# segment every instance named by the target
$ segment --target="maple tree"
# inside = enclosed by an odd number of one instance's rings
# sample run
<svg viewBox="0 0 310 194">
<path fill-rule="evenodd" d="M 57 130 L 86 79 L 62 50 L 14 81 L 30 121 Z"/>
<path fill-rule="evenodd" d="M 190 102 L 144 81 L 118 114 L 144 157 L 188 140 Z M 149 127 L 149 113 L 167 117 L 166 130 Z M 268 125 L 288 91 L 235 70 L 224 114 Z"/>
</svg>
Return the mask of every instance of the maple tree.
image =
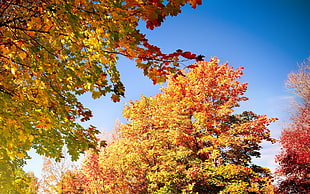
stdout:
<svg viewBox="0 0 310 194">
<path fill-rule="evenodd" d="M 239 106 L 239 102 L 248 100 L 244 95 L 248 84 L 237 81 L 242 74 L 242 68 L 234 69 L 226 63 L 220 64 L 218 58 L 211 58 L 210 62 L 199 62 L 191 65 L 189 71 L 183 71 L 182 75 L 172 75 L 169 79 L 167 87 L 162 88 L 162 93 L 149 97 L 142 96 L 140 100 L 128 104 L 125 108 L 123 114 L 128 121 L 117 130 L 117 138 L 106 146 L 91 151 L 85 160 L 78 174 L 84 177 L 85 182 L 90 185 L 100 182 L 100 193 L 245 193 L 266 193 L 272 191 L 270 170 L 251 163 L 252 157 L 259 157 L 260 143 L 266 141 L 274 142 L 267 127 L 276 118 L 268 118 L 264 115 L 257 115 L 249 110 L 241 113 L 234 113 L 234 108 Z M 90 192 L 91 186 L 83 187 L 83 183 L 69 179 L 70 184 L 77 185 L 82 193 Z"/>
<path fill-rule="evenodd" d="M 280 142 L 282 146 L 281 153 L 276 157 L 279 167 L 276 172 L 280 180 L 278 186 L 278 193 L 307 193 L 310 189 L 310 147 L 309 149 L 310 141 L 310 71 L 310 64 L 305 64 L 300 67 L 299 71 L 290 73 L 288 78 L 287 85 L 296 95 L 300 97 L 300 102 L 295 104 L 295 111 L 292 115 L 290 124 L 282 132 Z"/>
<path fill-rule="evenodd" d="M 124 94 L 125 89 L 120 79 L 120 74 L 116 66 L 117 60 L 120 55 L 136 61 L 136 66 L 144 71 L 145 75 L 152 79 L 154 83 L 164 82 L 168 73 L 178 72 L 180 58 L 201 60 L 202 56 L 179 50 L 169 54 L 162 53 L 160 48 L 150 44 L 145 35 L 139 31 L 138 26 L 141 21 L 145 22 L 147 28 L 152 29 L 160 25 L 167 16 L 176 16 L 185 4 L 189 4 L 194 8 L 201 3 L 201 0 L 167 0 L 144 0 L 140 1 L 132 0 L 67 0 L 9 0 L 0 2 L 0 124 L 1 128 L 0 139 L 0 162 L 13 164 L 10 168 L 14 168 L 17 163 L 20 167 L 28 157 L 27 151 L 33 148 L 40 154 L 60 160 L 62 147 L 66 145 L 73 160 L 77 159 L 79 154 L 96 144 L 96 135 L 99 131 L 94 127 L 84 128 L 77 122 L 89 120 L 92 115 L 90 110 L 80 103 L 76 96 L 89 91 L 94 99 L 110 94 L 113 101 L 119 101 Z"/>
</svg>

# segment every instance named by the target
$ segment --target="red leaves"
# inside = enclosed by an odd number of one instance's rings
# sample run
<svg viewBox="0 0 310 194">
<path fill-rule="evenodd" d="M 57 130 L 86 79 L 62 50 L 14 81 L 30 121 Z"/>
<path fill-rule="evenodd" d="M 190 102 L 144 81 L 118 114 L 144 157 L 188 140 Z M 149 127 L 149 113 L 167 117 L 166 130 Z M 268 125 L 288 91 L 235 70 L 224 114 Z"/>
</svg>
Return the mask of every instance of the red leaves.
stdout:
<svg viewBox="0 0 310 194">
<path fill-rule="evenodd" d="M 151 51 L 151 53 L 161 53 L 160 48 L 156 46 L 149 44 L 148 41 L 145 40 L 143 43 L 143 46 L 147 48 L 147 49 Z"/>
<path fill-rule="evenodd" d="M 180 61 L 184 62 L 187 60 L 191 60 L 195 59 L 198 62 L 203 61 L 204 55 L 197 55 L 192 53 L 188 51 L 184 51 L 178 48 L 175 52 L 168 54 L 162 53 L 159 47 L 149 44 L 147 39 L 143 38 L 143 45 L 146 49 L 145 51 L 137 54 L 137 67 L 144 70 L 144 74 L 148 76 L 152 80 L 154 84 L 161 83 L 166 81 L 168 75 L 172 74 L 176 75 L 181 74 L 178 68 Z M 191 65 L 186 68 L 191 68 L 195 67 L 195 65 Z M 180 60 L 180 56 L 186 59 L 184 60 Z"/>
<path fill-rule="evenodd" d="M 192 6 L 192 8 L 194 8 L 195 9 L 197 5 L 202 5 L 202 0 L 190 0 L 190 2 Z"/>
<path fill-rule="evenodd" d="M 192 52 L 185 52 L 181 54 L 184 58 L 191 59 L 195 59 L 196 57 L 196 55 L 191 53 Z"/>
<path fill-rule="evenodd" d="M 195 68 L 200 64 L 197 63 L 193 63 L 195 64 L 188 65 L 187 68 L 191 68 L 189 69 Z"/>
<path fill-rule="evenodd" d="M 184 52 L 180 49 L 177 49 L 179 50 L 175 50 L 177 51 L 171 54 L 173 56 L 181 56 L 185 58 L 190 60 L 195 59 L 197 61 L 203 61 L 204 56 L 202 55 L 198 55 L 197 57 L 197 55 L 192 53 L 188 51 Z"/>
<path fill-rule="evenodd" d="M 113 102 L 119 102 L 120 101 L 120 97 L 118 95 L 112 94 L 111 98 Z"/>
<path fill-rule="evenodd" d="M 163 20 L 148 20 L 146 23 L 146 27 L 152 30 L 155 28 L 153 27 L 159 27 L 161 24 Z"/>
<path fill-rule="evenodd" d="M 310 116 L 309 114 L 310 110 L 310 88 L 309 84 L 310 80 L 310 65 L 305 63 L 302 67 L 301 65 L 297 73 L 289 73 L 287 85 L 290 88 L 300 97 L 303 103 L 298 105 L 293 114 L 291 118 L 292 123 L 283 131 L 281 137 L 280 141 L 282 145 L 282 150 L 280 154 L 276 158 L 280 166 L 277 170 L 277 175 L 284 178 L 279 182 L 278 192 L 283 193 L 304 193 L 305 191 L 309 191 L 309 187 L 310 183 L 309 178 L 310 171 L 309 167 L 310 161 L 310 154 L 309 150 L 310 138 L 310 124 L 309 126 Z"/>
</svg>

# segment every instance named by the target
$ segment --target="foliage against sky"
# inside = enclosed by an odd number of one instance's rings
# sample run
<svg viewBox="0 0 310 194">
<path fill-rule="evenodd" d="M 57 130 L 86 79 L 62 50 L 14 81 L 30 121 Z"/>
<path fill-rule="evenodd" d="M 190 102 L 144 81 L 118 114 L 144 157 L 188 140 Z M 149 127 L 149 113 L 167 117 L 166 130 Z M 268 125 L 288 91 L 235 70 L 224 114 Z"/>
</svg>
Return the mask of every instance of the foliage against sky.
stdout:
<svg viewBox="0 0 310 194">
<path fill-rule="evenodd" d="M 39 193 L 54 193 L 57 191 L 57 187 L 59 183 L 63 177 L 64 176 L 75 168 L 75 164 L 71 161 L 71 157 L 68 154 L 65 149 L 62 151 L 64 155 L 62 159 L 60 161 L 56 161 L 52 158 L 50 158 L 44 157 L 43 159 L 42 178 L 38 181 L 38 185 L 37 183 Z"/>
<path fill-rule="evenodd" d="M 69 188 L 73 185 L 85 193 L 97 191 L 103 193 L 109 193 L 113 192 L 122 193 L 205 193 L 254 192 L 258 193 L 272 191 L 270 170 L 251 163 L 252 157 L 260 157 L 260 143 L 264 140 L 274 142 L 267 127 L 276 118 L 268 118 L 264 115 L 257 115 L 249 110 L 239 114 L 234 114 L 234 108 L 239 106 L 239 102 L 248 100 L 244 95 L 248 84 L 237 81 L 242 74 L 242 68 L 234 69 L 227 64 L 220 64 L 218 59 L 212 58 L 210 62 L 203 62 L 192 64 L 190 70 L 182 75 L 170 77 L 167 87 L 162 88 L 162 93 L 149 97 L 142 96 L 140 100 L 128 104 L 123 113 L 128 122 L 120 126 L 117 139 L 105 147 L 100 148 L 99 152 L 94 150 L 89 152 L 80 169 L 74 177 L 84 177 L 79 179 L 67 179 Z M 64 189 L 66 184 L 62 182 Z"/>
<path fill-rule="evenodd" d="M 277 170 L 277 174 L 279 178 L 279 193 L 307 193 L 310 189 L 310 182 L 309 178 L 310 172 L 310 147 L 309 149 L 310 141 L 310 65 L 309 63 L 310 57 L 306 63 L 300 66 L 298 72 L 291 72 L 288 77 L 287 85 L 297 96 L 299 98 L 294 105 L 290 124 L 283 130 L 280 141 L 282 148 L 281 153 L 277 157 L 277 162 L 279 163 L 279 167 Z"/>
<path fill-rule="evenodd" d="M 147 28 L 152 29 L 160 25 L 167 16 L 176 16 L 185 4 L 189 4 L 194 8 L 202 2 L 198 0 L 165 1 L 106 0 L 102 1 L 74 0 L 9 0 L 0 2 L 0 112 L 0 150 L 1 158 L 0 165 L 4 165 L 8 171 L 13 172 L 15 167 L 21 165 L 27 157 L 27 152 L 33 147 L 39 154 L 60 159 L 62 147 L 66 145 L 73 160 L 77 159 L 79 154 L 96 143 L 95 135 L 99 132 L 95 127 L 84 128 L 77 122 L 89 120 L 92 115 L 91 111 L 78 101 L 77 96 L 87 92 L 91 93 L 93 98 L 98 98 L 110 93 L 113 101 L 117 103 L 124 94 L 125 90 L 116 65 L 119 54 L 136 61 L 136 66 L 144 70 L 144 74 L 156 83 L 165 81 L 167 73 L 178 72 L 180 58 L 201 60 L 203 57 L 179 50 L 170 54 L 163 54 L 159 48 L 150 44 L 146 38 L 137 28 L 140 21 L 144 21 Z M 8 180 L 9 177 L 2 177 L 5 173 L 1 173 L 0 180 Z"/>
</svg>

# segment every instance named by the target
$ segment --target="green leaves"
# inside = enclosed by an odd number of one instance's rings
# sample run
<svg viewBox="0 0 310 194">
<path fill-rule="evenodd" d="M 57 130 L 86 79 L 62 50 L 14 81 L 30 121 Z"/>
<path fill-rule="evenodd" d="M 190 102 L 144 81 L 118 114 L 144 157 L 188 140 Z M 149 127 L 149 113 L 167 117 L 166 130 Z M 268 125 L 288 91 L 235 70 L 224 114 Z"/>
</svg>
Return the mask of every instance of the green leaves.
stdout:
<svg viewBox="0 0 310 194">
<path fill-rule="evenodd" d="M 195 55 L 184 54 L 181 52 L 169 54 L 162 53 L 158 47 L 149 44 L 144 34 L 141 34 L 137 27 L 141 20 L 146 21 L 147 27 L 151 29 L 160 25 L 168 15 L 176 15 L 184 4 L 189 3 L 193 6 L 200 3 L 195 1 L 178 1 L 169 2 L 165 5 L 162 1 L 95 1 L 82 0 L 78 1 L 63 1 L 59 0 L 49 1 L 34 0 L 30 2 L 26 1 L 7 1 L 1 2 L 0 11 L 0 65 L 0 142 L 1 158 L 8 162 L 17 158 L 24 160 L 29 149 L 34 148 L 39 154 L 59 159 L 61 147 L 66 146 L 73 159 L 77 159 L 78 155 L 91 145 L 96 145 L 96 135 L 98 131 L 94 127 L 84 128 L 76 122 L 90 120 L 91 112 L 80 103 L 76 97 L 87 92 L 91 92 L 94 99 L 110 94 L 112 101 L 117 102 L 124 96 L 125 88 L 120 79 L 120 74 L 116 66 L 118 56 L 122 55 L 136 61 L 139 68 L 143 69 L 145 74 L 153 80 L 154 84 L 164 82 L 169 74 L 177 72 L 179 67 L 179 57 L 183 56 L 188 59 L 194 59 Z"/>
</svg>

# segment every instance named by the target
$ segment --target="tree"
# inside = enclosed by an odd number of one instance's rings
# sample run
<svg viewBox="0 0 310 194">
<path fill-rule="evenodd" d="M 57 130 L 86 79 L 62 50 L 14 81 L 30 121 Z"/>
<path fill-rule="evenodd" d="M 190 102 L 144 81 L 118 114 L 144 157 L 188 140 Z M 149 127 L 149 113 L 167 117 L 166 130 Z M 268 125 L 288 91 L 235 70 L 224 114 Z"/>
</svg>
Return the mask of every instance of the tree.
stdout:
<svg viewBox="0 0 310 194">
<path fill-rule="evenodd" d="M 10 180 L 8 180 L 0 179 L 0 192 L 3 193 L 19 193 L 36 194 L 38 191 L 38 181 L 37 179 L 32 172 L 25 173 L 22 168 L 18 167 L 20 168 L 15 168 L 12 173 L 14 177 L 6 175 L 10 178 Z M 13 169 L 11 169 L 7 171 L 1 168 L 3 168 L 7 167 L 6 165 L 2 166 L 0 164 L 1 172 L 11 172 L 9 171 Z M 4 176 L 6 176 L 5 175 L 1 175 Z"/>
<path fill-rule="evenodd" d="M 107 174 L 107 172 L 102 169 L 99 165 L 98 160 L 98 152 L 93 149 L 89 149 L 86 154 L 85 158 L 82 163 L 80 169 L 75 169 L 67 172 L 61 178 L 61 180 L 57 186 L 57 193 L 104 193 L 104 186 Z M 113 193 L 114 193 L 118 190 L 114 190 Z"/>
<path fill-rule="evenodd" d="M 176 16 L 185 4 L 190 4 L 194 9 L 202 0 L 183 0 L 179 1 L 147 0 L 140 1 L 122 0 L 113 1 L 109 0 L 98 1 L 88 0 L 8 0 L 0 2 L 0 124 L 1 128 L 0 139 L 0 158 L 3 162 L 13 164 L 10 168 L 14 168 L 16 164 L 23 165 L 24 159 L 28 158 L 27 151 L 34 148 L 39 154 L 60 160 L 62 147 L 66 145 L 73 160 L 77 159 L 79 154 L 96 144 L 96 135 L 99 131 L 94 127 L 84 128 L 77 122 L 89 120 L 92 115 L 90 110 L 85 107 L 78 101 L 77 96 L 91 91 L 93 98 L 98 98 L 110 93 L 113 101 L 117 102 L 124 93 L 125 89 L 120 79 L 120 75 L 116 65 L 119 54 L 136 61 L 137 67 L 143 69 L 145 75 L 149 77 L 156 83 L 165 81 L 167 73 L 178 71 L 180 58 L 201 60 L 203 57 L 180 50 L 170 54 L 163 54 L 159 48 L 149 43 L 145 35 L 138 30 L 138 24 L 144 21 L 149 29 L 159 26 L 167 16 Z"/>
<path fill-rule="evenodd" d="M 66 175 L 70 172 L 73 171 L 76 167 L 76 165 L 72 162 L 70 157 L 66 151 L 66 149 L 63 149 L 63 156 L 61 160 L 59 161 L 55 161 L 54 159 L 45 157 L 43 159 L 42 177 L 39 181 L 39 189 L 40 193 L 55 193 L 61 183 L 61 181 L 62 177 Z"/>
<path fill-rule="evenodd" d="M 310 148 L 309 150 L 310 142 L 310 72 L 310 64 L 305 64 L 299 67 L 299 71 L 290 73 L 288 77 L 287 85 L 300 99 L 300 103 L 295 103 L 295 111 L 291 117 L 291 124 L 283 130 L 280 140 L 282 147 L 281 153 L 276 158 L 279 165 L 277 171 L 280 181 L 279 180 L 278 191 L 280 193 L 307 193 L 310 189 Z"/>
<path fill-rule="evenodd" d="M 170 77 L 167 87 L 162 88 L 162 93 L 149 97 L 142 96 L 140 100 L 128 104 L 123 113 L 124 117 L 128 119 L 128 123 L 121 125 L 118 131 L 118 138 L 101 149 L 94 160 L 95 151 L 87 161 L 97 165 L 92 171 L 100 171 L 104 173 L 99 178 L 102 182 L 101 193 L 234 193 L 238 192 L 261 193 L 272 191 L 270 170 L 251 163 L 251 158 L 260 156 L 260 143 L 264 140 L 274 142 L 267 127 L 276 118 L 268 118 L 264 115 L 257 115 L 250 111 L 245 111 L 240 114 L 234 114 L 234 108 L 239 106 L 239 102 L 247 100 L 243 95 L 248 87 L 246 83 L 241 84 L 238 80 L 242 74 L 242 68 L 234 69 L 227 64 L 220 64 L 218 59 L 212 58 L 210 62 L 200 62 L 191 65 L 191 69 L 181 75 L 175 75 Z M 87 170 L 92 165 L 88 164 L 83 168 Z"/>
<path fill-rule="evenodd" d="M 127 192 L 122 187 L 118 185 L 112 188 L 108 182 L 113 183 L 116 179 L 121 178 L 116 175 L 112 169 L 102 167 L 99 163 L 99 157 L 98 153 L 104 153 L 100 151 L 103 151 L 108 144 L 106 140 L 101 140 L 96 149 L 90 148 L 92 149 L 87 150 L 85 157 L 80 166 L 80 168 L 76 168 L 72 170 L 68 170 L 61 178 L 61 181 L 57 185 L 57 193 L 104 193 L 108 192 L 117 193 L 122 193 Z M 107 138 L 109 142 L 112 141 L 118 140 L 113 132 L 111 133 L 112 137 L 105 136 L 104 138 Z M 116 123 L 114 130 L 118 130 L 119 126 L 118 120 Z M 119 159 L 116 154 L 115 159 L 116 162 Z M 104 188 L 108 184 L 109 189 Z"/>
<path fill-rule="evenodd" d="M 56 189 L 57 193 L 66 193 L 64 194 L 71 193 L 86 193 L 88 192 L 84 192 L 85 185 L 82 183 L 87 183 L 85 182 L 84 181 L 84 177 L 79 174 L 78 172 L 74 171 L 67 171 L 61 178 L 61 180 Z M 86 187 L 88 190 L 86 191 L 88 191 L 91 190 Z M 97 192 L 90 192 L 93 193 L 99 193 Z M 99 189 L 100 189 L 100 187 L 96 187 Z"/>
</svg>

